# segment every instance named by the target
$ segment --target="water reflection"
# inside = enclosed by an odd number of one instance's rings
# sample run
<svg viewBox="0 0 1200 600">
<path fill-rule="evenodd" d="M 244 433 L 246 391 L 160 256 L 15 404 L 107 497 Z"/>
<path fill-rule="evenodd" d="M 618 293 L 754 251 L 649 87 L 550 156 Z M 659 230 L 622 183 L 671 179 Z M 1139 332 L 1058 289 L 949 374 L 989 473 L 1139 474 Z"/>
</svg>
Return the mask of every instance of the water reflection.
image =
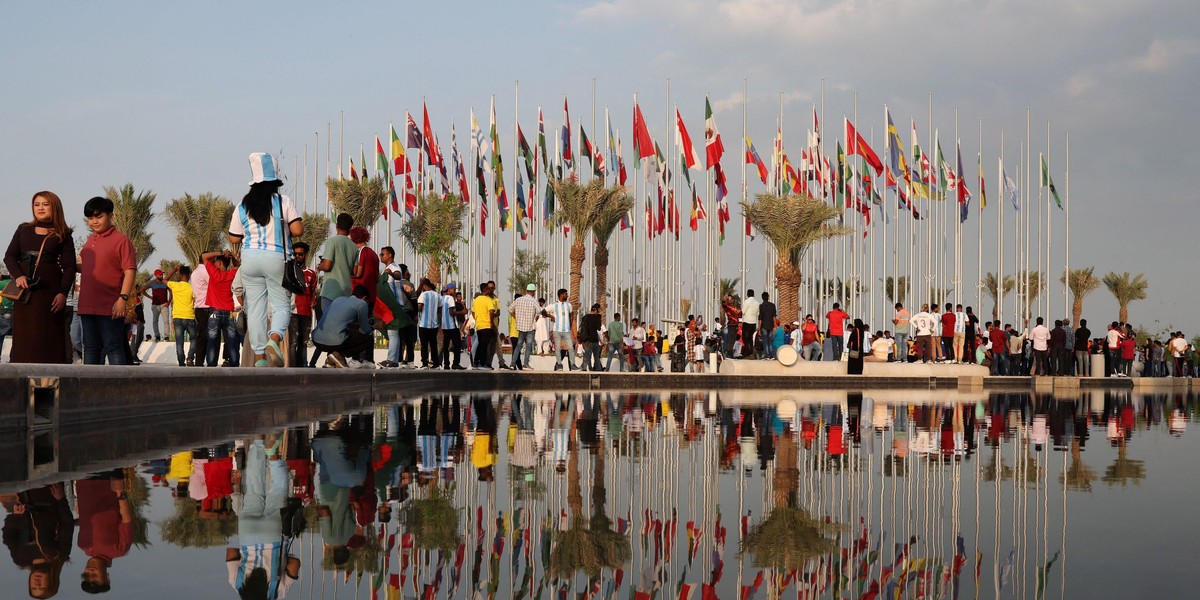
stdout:
<svg viewBox="0 0 1200 600">
<path fill-rule="evenodd" d="M 1135 486 L 1151 498 L 1169 488 L 1198 489 L 1197 478 L 1187 467 L 1187 426 L 1199 410 L 1195 397 L 1098 392 L 1067 400 L 1027 394 L 923 396 L 915 402 L 912 393 L 744 392 L 437 394 L 312 424 L 164 455 L 131 467 L 0 496 L 5 512 L 3 539 L 15 568 L 0 570 L 0 586 L 26 586 L 30 598 L 55 597 L 67 572 L 66 597 L 113 590 L 128 598 L 166 579 L 176 598 L 210 598 L 223 587 L 229 597 L 488 598 L 775 598 L 975 597 L 1111 595 L 1122 583 L 1117 571 L 1068 579 L 1068 570 L 1111 561 L 1120 548 L 1102 543 L 1088 517 L 1126 505 Z M 1194 583 L 1195 574 L 1177 575 L 1164 589 L 1179 591 Z"/>
</svg>

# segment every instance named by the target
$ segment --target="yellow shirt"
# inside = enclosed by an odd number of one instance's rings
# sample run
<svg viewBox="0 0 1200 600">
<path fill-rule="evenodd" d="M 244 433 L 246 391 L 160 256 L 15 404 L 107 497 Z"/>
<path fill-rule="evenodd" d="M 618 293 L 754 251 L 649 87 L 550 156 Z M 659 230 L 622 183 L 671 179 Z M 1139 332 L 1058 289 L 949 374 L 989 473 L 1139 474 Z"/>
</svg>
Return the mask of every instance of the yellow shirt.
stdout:
<svg viewBox="0 0 1200 600">
<path fill-rule="evenodd" d="M 177 319 L 195 319 L 193 289 L 190 283 L 181 281 L 167 281 L 166 284 L 170 290 L 172 295 L 172 318 Z"/>
<path fill-rule="evenodd" d="M 491 311 L 498 310 L 498 302 L 494 299 L 486 295 L 479 295 L 474 300 L 472 306 L 472 311 L 475 321 L 475 329 L 489 329 L 497 327 L 492 318 Z"/>
<path fill-rule="evenodd" d="M 474 466 L 478 469 L 489 467 L 495 464 L 496 457 L 490 450 L 491 435 L 483 432 L 476 432 L 471 453 L 471 459 Z"/>
</svg>

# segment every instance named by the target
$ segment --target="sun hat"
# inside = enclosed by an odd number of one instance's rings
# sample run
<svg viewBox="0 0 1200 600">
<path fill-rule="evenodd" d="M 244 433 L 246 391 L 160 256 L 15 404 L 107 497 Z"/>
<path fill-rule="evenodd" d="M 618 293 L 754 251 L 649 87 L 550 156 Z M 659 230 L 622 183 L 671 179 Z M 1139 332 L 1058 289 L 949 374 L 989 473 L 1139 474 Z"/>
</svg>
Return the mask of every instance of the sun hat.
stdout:
<svg viewBox="0 0 1200 600">
<path fill-rule="evenodd" d="M 249 160 L 252 173 L 252 179 L 250 185 L 263 182 L 280 180 L 279 172 L 275 158 L 271 154 L 263 152 L 257 152 L 249 155 Z"/>
</svg>

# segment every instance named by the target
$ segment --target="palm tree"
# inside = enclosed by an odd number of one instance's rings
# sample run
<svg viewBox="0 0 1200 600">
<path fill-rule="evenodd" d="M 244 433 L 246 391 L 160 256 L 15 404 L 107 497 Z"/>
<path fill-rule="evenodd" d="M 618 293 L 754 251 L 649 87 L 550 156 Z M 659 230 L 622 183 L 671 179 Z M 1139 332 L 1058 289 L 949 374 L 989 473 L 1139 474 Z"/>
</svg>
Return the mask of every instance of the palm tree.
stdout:
<svg viewBox="0 0 1200 600">
<path fill-rule="evenodd" d="M 317 251 L 323 244 L 329 236 L 330 224 L 330 220 L 328 216 L 324 214 L 315 214 L 304 212 L 301 217 L 304 224 L 304 229 L 300 239 L 309 246 L 310 251 L 306 259 L 305 267 L 310 267 L 317 255 Z"/>
<path fill-rule="evenodd" d="M 597 208 L 601 203 L 601 197 L 610 192 L 601 179 L 594 179 L 586 185 L 567 179 L 554 179 L 551 184 L 558 201 L 554 218 L 555 227 L 569 226 L 572 234 L 572 243 L 570 251 L 570 266 L 569 292 L 573 308 L 577 311 L 581 305 L 580 288 L 582 277 L 582 266 L 586 256 L 586 237 L 595 225 L 597 214 Z"/>
<path fill-rule="evenodd" d="M 1002 290 L 996 274 L 992 272 L 988 272 L 984 277 L 983 281 L 984 291 L 993 302 L 993 307 L 992 316 L 993 320 L 999 320 L 999 307 L 1002 303 L 1004 298 L 1014 289 L 1016 282 L 1015 276 L 1009 275 L 1003 277 Z"/>
<path fill-rule="evenodd" d="M 740 301 L 738 286 L 739 288 L 740 278 L 721 278 L 719 283 L 721 299 L 727 296 L 732 298 L 734 304 L 740 308 Z"/>
<path fill-rule="evenodd" d="M 806 250 L 814 242 L 851 232 L 849 227 L 827 223 L 841 213 L 839 209 L 805 194 L 778 195 L 764 193 L 756 195 L 754 202 L 741 201 L 742 207 L 747 220 L 760 230 L 777 252 L 775 271 L 779 301 L 779 313 L 785 322 L 793 321 L 799 313 L 799 288 L 801 283 L 800 260 Z"/>
<path fill-rule="evenodd" d="M 869 291 L 868 287 L 861 284 L 856 280 L 850 280 L 844 281 L 840 278 L 827 278 L 819 282 L 819 294 L 822 299 L 826 299 L 841 303 L 844 307 L 850 304 L 853 299 L 861 296 Z"/>
<path fill-rule="evenodd" d="M 198 265 L 203 252 L 224 250 L 227 239 L 227 232 L 235 207 L 228 199 L 206 192 L 194 197 L 188 193 L 173 200 L 165 207 L 164 215 L 177 233 L 176 240 L 188 265 Z"/>
<path fill-rule="evenodd" d="M 346 213 L 352 216 L 355 225 L 371 228 L 379 217 L 389 198 L 387 186 L 382 178 L 376 177 L 368 180 L 330 178 L 326 181 L 329 204 L 339 213 Z"/>
<path fill-rule="evenodd" d="M 421 195 L 418 201 L 418 209 L 416 214 L 403 222 L 399 231 L 409 245 L 418 254 L 427 258 L 428 264 L 427 278 L 437 286 L 441 283 L 441 266 L 446 264 L 447 276 L 457 272 L 457 254 L 454 246 L 463 239 L 461 232 L 463 219 L 467 213 L 468 205 L 461 201 L 460 197 L 454 194 L 443 195 L 428 192 Z"/>
<path fill-rule="evenodd" d="M 1018 276 L 1023 280 L 1025 293 L 1025 302 L 1023 318 L 1026 322 L 1031 319 L 1034 306 L 1040 293 L 1045 290 L 1047 283 L 1043 274 L 1039 271 L 1022 271 Z"/>
<path fill-rule="evenodd" d="M 568 458 L 568 504 L 572 515 L 568 530 L 552 532 L 553 550 L 547 565 L 547 573 L 554 578 L 568 578 L 581 571 L 593 578 L 597 578 L 603 569 L 618 569 L 632 557 L 629 536 L 612 530 L 612 523 L 606 513 L 606 492 L 603 481 L 605 470 L 605 453 L 603 449 L 596 454 L 592 485 L 592 514 L 590 519 L 584 517 L 582 510 L 582 494 L 579 470 L 578 448 L 572 445 Z"/>
<path fill-rule="evenodd" d="M 599 299 L 602 315 L 607 314 L 607 272 L 609 260 L 608 242 L 617 226 L 634 205 L 634 199 L 627 194 L 624 186 L 615 186 L 607 189 L 598 196 L 591 230 L 595 237 L 596 245 L 593 256 L 595 276 L 595 293 Z"/>
<path fill-rule="evenodd" d="M 1128 305 L 1133 301 L 1145 299 L 1148 282 L 1143 274 L 1139 273 L 1135 276 L 1127 272 L 1119 274 L 1111 272 L 1104 276 L 1102 280 L 1104 284 L 1117 301 L 1119 306 L 1119 322 L 1128 324 Z"/>
<path fill-rule="evenodd" d="M 104 186 L 105 197 L 114 203 L 113 226 L 131 240 L 135 251 L 137 263 L 139 267 L 156 249 L 151 240 L 153 234 L 147 230 L 154 215 L 152 207 L 157 195 L 151 191 L 137 192 L 130 182 L 119 188 Z"/>
<path fill-rule="evenodd" d="M 1082 315 L 1084 298 L 1100 286 L 1102 281 L 1094 275 L 1094 266 L 1080 269 L 1074 269 L 1064 273 L 1060 278 L 1060 282 L 1067 286 L 1070 290 L 1073 298 L 1072 317 L 1072 323 L 1078 325 Z"/>
<path fill-rule="evenodd" d="M 409 505 L 399 510 L 398 521 L 406 530 L 413 533 L 417 548 L 452 552 L 461 542 L 458 508 L 453 505 L 453 490 L 438 486 L 436 479 L 431 485 L 433 489 L 427 497 L 413 499 Z"/>
<path fill-rule="evenodd" d="M 899 303 L 904 303 L 909 285 L 909 276 L 903 276 L 895 277 L 889 276 L 880 280 L 884 287 L 884 293 L 890 304 Z"/>
</svg>

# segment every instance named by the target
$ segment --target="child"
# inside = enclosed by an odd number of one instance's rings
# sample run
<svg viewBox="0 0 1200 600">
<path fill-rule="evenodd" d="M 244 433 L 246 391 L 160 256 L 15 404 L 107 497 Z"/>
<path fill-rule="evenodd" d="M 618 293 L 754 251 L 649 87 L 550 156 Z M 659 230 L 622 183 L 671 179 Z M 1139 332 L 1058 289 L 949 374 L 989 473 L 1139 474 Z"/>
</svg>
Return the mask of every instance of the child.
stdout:
<svg viewBox="0 0 1200 600">
<path fill-rule="evenodd" d="M 705 363 L 705 359 L 706 349 L 704 344 L 699 340 L 697 340 L 693 348 L 695 367 L 695 372 L 700 373 L 706 372 Z"/>
</svg>

